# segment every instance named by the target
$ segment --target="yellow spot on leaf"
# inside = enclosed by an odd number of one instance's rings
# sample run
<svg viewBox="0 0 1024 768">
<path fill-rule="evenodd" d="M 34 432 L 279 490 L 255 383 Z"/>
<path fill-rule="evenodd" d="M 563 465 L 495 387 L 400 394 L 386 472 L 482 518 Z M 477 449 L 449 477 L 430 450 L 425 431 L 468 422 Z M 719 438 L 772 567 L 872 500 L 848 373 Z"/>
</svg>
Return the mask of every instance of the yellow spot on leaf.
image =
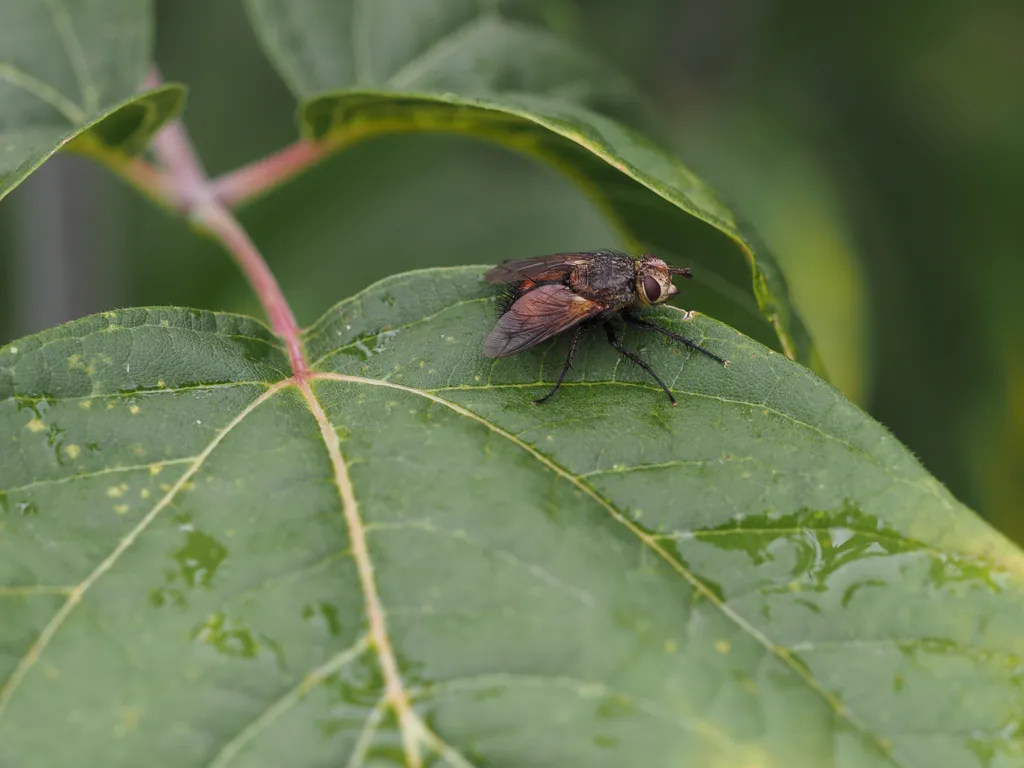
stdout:
<svg viewBox="0 0 1024 768">
<path fill-rule="evenodd" d="M 114 507 L 114 511 L 118 514 L 126 514 L 129 510 L 129 506 L 126 504 L 121 504 Z"/>
<path fill-rule="evenodd" d="M 723 639 L 719 639 L 715 641 L 714 646 L 715 650 L 720 653 L 723 654 L 729 653 L 731 649 L 731 645 L 727 640 Z"/>
<path fill-rule="evenodd" d="M 139 406 L 135 404 L 129 405 L 129 410 L 132 415 L 136 415 L 142 410 Z"/>
<path fill-rule="evenodd" d="M 122 725 L 125 732 L 129 732 L 135 730 L 139 723 L 139 714 L 137 710 L 133 709 L 126 709 L 121 712 L 122 720 Z"/>
<path fill-rule="evenodd" d="M 108 487 L 106 491 L 106 495 L 111 498 L 118 498 L 122 496 L 128 488 L 127 484 L 122 484 L 118 486 L 112 486 Z"/>
<path fill-rule="evenodd" d="M 92 404 L 92 400 L 86 399 L 79 401 L 79 407 L 87 410 L 91 408 Z"/>
<path fill-rule="evenodd" d="M 149 471 L 152 476 L 156 476 L 162 472 L 163 466 L 159 464 L 156 463 L 149 465 Z"/>
<path fill-rule="evenodd" d="M 81 452 L 81 447 L 76 444 L 70 444 L 64 447 L 65 452 L 71 460 L 77 459 Z"/>
<path fill-rule="evenodd" d="M 166 388 L 166 385 L 165 380 L 161 379 L 157 381 L 157 387 L 160 388 Z"/>
<path fill-rule="evenodd" d="M 673 639 L 667 639 L 664 644 L 664 652 L 667 654 L 672 654 L 676 653 L 678 647 L 676 641 Z"/>
<path fill-rule="evenodd" d="M 29 430 L 37 433 L 45 430 L 46 428 L 45 424 L 38 418 L 34 418 L 25 425 Z"/>
<path fill-rule="evenodd" d="M 144 488 L 140 490 L 140 498 L 144 499 L 148 499 L 151 494 L 150 490 L 148 488 Z"/>
</svg>

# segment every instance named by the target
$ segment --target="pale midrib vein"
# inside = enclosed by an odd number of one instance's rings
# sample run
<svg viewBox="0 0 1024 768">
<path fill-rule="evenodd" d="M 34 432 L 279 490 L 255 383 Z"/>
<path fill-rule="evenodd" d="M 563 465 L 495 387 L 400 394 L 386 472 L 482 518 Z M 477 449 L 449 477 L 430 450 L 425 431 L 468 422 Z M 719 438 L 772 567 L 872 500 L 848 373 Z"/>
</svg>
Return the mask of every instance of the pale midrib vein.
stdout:
<svg viewBox="0 0 1024 768">
<path fill-rule="evenodd" d="M 52 86 L 7 63 L 0 63 L 0 79 L 25 91 L 35 96 L 55 109 L 73 125 L 84 123 L 87 114 L 77 105 Z"/>
<path fill-rule="evenodd" d="M 299 683 L 268 707 L 261 716 L 257 718 L 224 745 L 217 755 L 209 764 L 208 768 L 223 768 L 249 743 L 279 717 L 286 712 L 299 701 L 312 689 L 323 682 L 327 677 L 339 671 L 359 658 L 370 646 L 369 636 L 363 635 L 354 644 L 304 676 Z"/>
<path fill-rule="evenodd" d="M 349 535 L 352 556 L 356 564 L 364 599 L 372 644 L 377 656 L 385 683 L 385 698 L 398 717 L 407 768 L 420 768 L 422 761 L 419 746 L 422 728 L 412 707 L 402 681 L 398 663 L 388 636 L 383 606 L 377 587 L 366 539 L 365 527 L 360 515 L 348 469 L 340 448 L 340 441 L 323 407 L 307 381 L 299 382 L 299 387 L 318 425 L 329 455 Z"/>
<path fill-rule="evenodd" d="M 681 576 L 698 592 L 728 618 L 800 678 L 833 709 L 837 716 L 846 721 L 857 731 L 876 744 L 887 755 L 888 751 L 881 738 L 854 720 L 850 712 L 835 695 L 828 691 L 782 648 L 776 645 L 763 633 L 718 598 L 715 593 L 685 567 L 658 546 L 655 538 L 624 517 L 616 508 L 589 485 L 522 440 L 472 411 L 438 396 L 432 392 L 389 382 L 342 374 L 316 373 L 310 379 L 324 379 L 346 383 L 390 388 L 426 398 L 482 425 L 516 445 L 554 473 L 562 477 L 599 505 Z"/>
<path fill-rule="evenodd" d="M 171 502 L 188 481 L 196 474 L 209 456 L 230 432 L 257 408 L 286 386 L 291 386 L 295 382 L 289 379 L 276 384 L 253 401 L 215 435 L 207 446 L 165 494 L 128 534 L 123 538 L 109 555 L 79 584 L 71 590 L 66 601 L 40 633 L 36 640 L 0 689 L 0 718 L 4 713 L 8 704 L 24 678 L 73 610 L 96 581 L 114 566 L 120 557 L 152 522 Z"/>
<path fill-rule="evenodd" d="M 195 456 L 151 462 L 145 464 L 110 467 L 90 472 L 80 473 L 61 478 L 38 480 L 19 486 L 0 489 L 0 495 L 13 493 L 37 488 L 64 484 L 80 480 L 90 479 L 107 475 L 146 470 L 151 470 L 155 467 L 161 468 L 195 461 Z"/>
</svg>

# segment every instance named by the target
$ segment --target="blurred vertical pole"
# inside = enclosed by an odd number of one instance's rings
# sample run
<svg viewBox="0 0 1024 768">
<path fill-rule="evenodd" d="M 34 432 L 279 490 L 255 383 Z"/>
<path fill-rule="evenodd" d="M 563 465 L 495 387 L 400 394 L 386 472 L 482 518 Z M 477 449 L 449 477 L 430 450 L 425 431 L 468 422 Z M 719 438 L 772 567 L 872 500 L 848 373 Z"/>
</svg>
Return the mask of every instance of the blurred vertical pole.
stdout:
<svg viewBox="0 0 1024 768">
<path fill-rule="evenodd" d="M 8 288 L 12 337 L 17 338 L 126 302 L 121 266 L 122 239 L 118 234 L 117 212 L 110 208 L 116 197 L 110 194 L 112 180 L 104 169 L 84 159 L 70 156 L 55 156 L 35 172 L 7 201 L 11 208 L 12 255 Z"/>
</svg>

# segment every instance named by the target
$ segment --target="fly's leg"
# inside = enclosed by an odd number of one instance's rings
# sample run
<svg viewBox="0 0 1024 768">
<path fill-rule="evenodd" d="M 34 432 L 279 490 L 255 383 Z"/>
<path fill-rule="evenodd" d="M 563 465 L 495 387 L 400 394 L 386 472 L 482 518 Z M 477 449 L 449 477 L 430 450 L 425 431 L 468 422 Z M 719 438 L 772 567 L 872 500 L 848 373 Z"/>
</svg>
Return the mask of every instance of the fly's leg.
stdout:
<svg viewBox="0 0 1024 768">
<path fill-rule="evenodd" d="M 642 368 L 655 379 L 665 392 L 669 398 L 674 407 L 678 404 L 668 387 L 656 373 L 649 364 L 645 361 L 636 353 L 622 346 L 618 340 L 614 326 L 609 322 L 605 322 L 604 327 L 607 335 L 608 341 L 619 353 L 633 361 Z"/>
<path fill-rule="evenodd" d="M 578 326 L 574 332 L 571 342 L 569 351 L 564 365 L 559 375 L 553 388 L 544 396 L 532 402 L 532 405 L 536 405 L 547 400 L 554 395 L 561 385 L 565 376 L 572 366 L 572 362 L 582 333 L 584 329 L 583 326 Z"/>
<path fill-rule="evenodd" d="M 672 331 L 650 322 L 645 321 L 638 318 L 631 314 L 624 314 L 623 318 L 625 322 L 631 325 L 655 331 L 662 334 L 695 350 L 717 361 L 727 368 L 729 361 L 706 349 L 695 342 L 684 337 Z"/>
</svg>

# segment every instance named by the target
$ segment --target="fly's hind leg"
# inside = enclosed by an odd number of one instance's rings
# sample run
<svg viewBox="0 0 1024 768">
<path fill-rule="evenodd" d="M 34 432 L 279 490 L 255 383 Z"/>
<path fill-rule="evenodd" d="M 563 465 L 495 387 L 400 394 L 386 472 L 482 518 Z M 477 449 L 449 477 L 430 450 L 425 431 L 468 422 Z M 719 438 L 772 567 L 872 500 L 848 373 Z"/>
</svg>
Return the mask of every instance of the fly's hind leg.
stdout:
<svg viewBox="0 0 1024 768">
<path fill-rule="evenodd" d="M 564 365 L 559 375 L 553 388 L 544 396 L 536 400 L 532 401 L 532 405 L 536 405 L 547 400 L 554 395 L 556 391 L 560 388 L 565 376 L 572 366 L 572 362 L 584 327 L 581 325 L 576 328 L 573 334 L 568 354 Z"/>
<path fill-rule="evenodd" d="M 655 372 L 652 367 L 637 354 L 623 346 L 618 340 L 615 327 L 611 323 L 606 321 L 604 326 L 608 341 L 619 353 L 631 360 L 642 368 L 655 379 L 665 392 L 669 398 L 673 406 L 677 406 L 677 402 L 666 384 Z"/>
<path fill-rule="evenodd" d="M 641 319 L 629 313 L 624 313 L 623 318 L 626 323 L 660 333 L 676 341 L 717 361 L 727 368 L 729 361 L 712 352 L 701 346 L 697 343 L 679 334 L 655 324 Z"/>
</svg>

